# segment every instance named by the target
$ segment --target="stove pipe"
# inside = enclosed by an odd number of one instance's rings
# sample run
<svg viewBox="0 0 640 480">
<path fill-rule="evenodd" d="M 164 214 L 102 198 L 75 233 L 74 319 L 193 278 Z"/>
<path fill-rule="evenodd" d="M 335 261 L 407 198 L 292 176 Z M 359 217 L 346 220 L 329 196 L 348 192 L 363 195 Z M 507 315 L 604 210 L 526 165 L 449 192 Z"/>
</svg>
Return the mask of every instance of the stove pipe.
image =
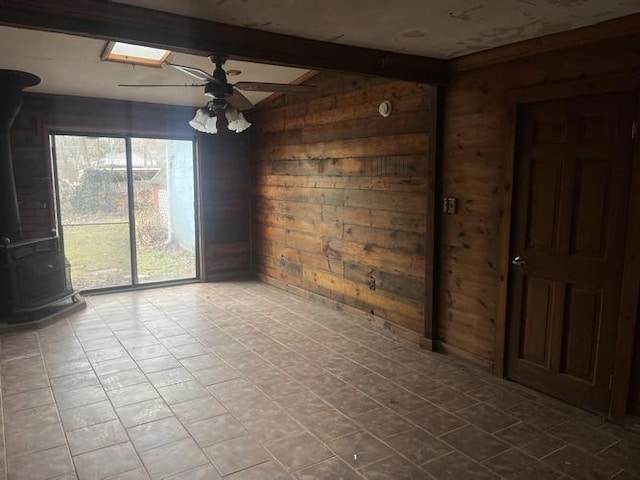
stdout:
<svg viewBox="0 0 640 480">
<path fill-rule="evenodd" d="M 10 129 L 22 105 L 23 99 L 22 90 L 27 87 L 34 86 L 40 83 L 40 78 L 32 74 L 18 71 L 0 69 L 0 241 L 4 242 L 8 238 L 12 243 L 23 239 L 11 154 Z"/>
</svg>

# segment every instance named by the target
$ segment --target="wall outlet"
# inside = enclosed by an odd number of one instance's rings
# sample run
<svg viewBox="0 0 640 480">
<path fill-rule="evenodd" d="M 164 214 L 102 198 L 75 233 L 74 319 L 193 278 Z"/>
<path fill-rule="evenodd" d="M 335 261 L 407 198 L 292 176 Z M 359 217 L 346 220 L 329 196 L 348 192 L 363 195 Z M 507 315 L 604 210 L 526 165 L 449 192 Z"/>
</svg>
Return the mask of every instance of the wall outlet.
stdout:
<svg viewBox="0 0 640 480">
<path fill-rule="evenodd" d="M 371 291 L 375 291 L 376 289 L 376 281 L 374 277 L 372 275 L 369 279 L 368 284 L 369 288 Z"/>
<path fill-rule="evenodd" d="M 451 215 L 457 213 L 457 199 L 452 197 L 444 197 L 443 200 L 443 213 Z"/>
</svg>

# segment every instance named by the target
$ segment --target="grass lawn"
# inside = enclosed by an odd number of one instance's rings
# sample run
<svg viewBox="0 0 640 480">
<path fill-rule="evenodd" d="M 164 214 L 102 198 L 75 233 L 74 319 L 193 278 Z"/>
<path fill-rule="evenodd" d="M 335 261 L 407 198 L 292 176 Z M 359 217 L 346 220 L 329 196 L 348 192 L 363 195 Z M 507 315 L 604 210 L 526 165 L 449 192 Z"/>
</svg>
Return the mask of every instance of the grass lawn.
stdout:
<svg viewBox="0 0 640 480">
<path fill-rule="evenodd" d="M 65 226 L 64 231 L 65 254 L 71 265 L 72 280 L 75 289 L 82 290 L 131 284 L 130 256 L 128 224 Z M 172 245 L 153 247 L 137 245 L 138 283 L 195 278 L 195 255 Z"/>
</svg>

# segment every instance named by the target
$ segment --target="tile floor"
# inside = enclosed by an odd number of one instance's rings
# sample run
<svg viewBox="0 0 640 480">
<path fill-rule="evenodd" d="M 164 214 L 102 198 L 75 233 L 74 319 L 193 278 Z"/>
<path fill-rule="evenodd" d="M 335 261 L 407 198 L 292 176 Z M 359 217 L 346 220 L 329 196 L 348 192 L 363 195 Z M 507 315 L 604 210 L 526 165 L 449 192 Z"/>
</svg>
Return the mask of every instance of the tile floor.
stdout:
<svg viewBox="0 0 640 480">
<path fill-rule="evenodd" d="M 481 479 L 640 479 L 640 433 L 603 422 L 600 418 L 488 374 L 451 357 L 426 352 L 368 324 L 258 282 L 202 284 L 90 297 L 88 309 L 40 331 L 2 335 L 0 357 L 5 464 L 7 479 L 181 479 L 274 480 L 429 479 L 448 480 Z"/>
</svg>

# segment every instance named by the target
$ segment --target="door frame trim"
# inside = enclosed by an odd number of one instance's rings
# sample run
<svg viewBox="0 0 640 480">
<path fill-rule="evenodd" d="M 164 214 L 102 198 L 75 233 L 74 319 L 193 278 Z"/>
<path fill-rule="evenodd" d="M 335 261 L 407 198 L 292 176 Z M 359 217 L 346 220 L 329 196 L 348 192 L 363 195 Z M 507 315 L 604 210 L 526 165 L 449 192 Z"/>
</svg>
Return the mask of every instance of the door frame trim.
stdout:
<svg viewBox="0 0 640 480">
<path fill-rule="evenodd" d="M 61 240 L 63 251 L 64 247 L 63 231 L 61 221 L 57 162 L 57 158 L 54 152 L 56 144 L 51 140 L 57 135 L 82 136 L 116 138 L 122 138 L 125 142 L 125 149 L 127 161 L 127 209 L 129 217 L 129 230 L 131 277 L 131 284 L 83 290 L 83 294 L 96 294 L 169 286 L 204 282 L 202 275 L 202 267 L 203 257 L 201 235 L 200 203 L 199 158 L 197 148 L 197 138 L 193 136 L 160 132 L 156 133 L 148 131 L 140 132 L 133 130 L 126 130 L 102 128 L 59 128 L 51 124 L 45 124 L 42 129 L 48 165 L 51 172 L 50 187 L 56 194 L 52 197 L 56 205 L 53 207 L 55 227 Z M 135 215 L 133 205 L 133 180 L 131 159 L 131 142 L 132 138 L 186 141 L 192 142 L 194 202 L 195 252 L 195 277 L 183 279 L 165 280 L 143 283 L 138 283 L 135 231 Z"/>
<path fill-rule="evenodd" d="M 502 197 L 500 208 L 501 214 L 499 240 L 500 250 L 503 254 L 498 266 L 500 281 L 497 296 L 497 305 L 493 357 L 493 374 L 504 378 L 506 367 L 507 331 L 509 300 L 509 260 L 511 252 L 513 221 L 513 199 L 515 184 L 515 160 L 517 152 L 518 111 L 520 106 L 525 104 L 584 96 L 634 91 L 640 91 L 640 69 L 620 74 L 611 74 L 587 79 L 566 81 L 548 85 L 520 88 L 507 91 L 503 99 L 506 112 L 503 131 L 507 142 L 504 175 L 502 181 L 505 193 Z M 630 220 L 626 235 L 625 261 L 617 328 L 612 391 L 608 414 L 612 420 L 620 422 L 624 420 L 628 400 L 638 307 L 638 292 L 640 292 L 640 263 L 637 259 L 629 261 L 630 257 L 635 257 L 630 246 L 633 239 L 640 240 L 640 228 L 633 229 Z M 630 200 L 629 220 L 635 214 L 640 214 L 640 139 L 636 135 L 633 146 L 632 181 Z M 637 265 L 636 272 L 632 271 L 632 265 Z M 636 199 L 634 208 L 632 199 Z"/>
</svg>

